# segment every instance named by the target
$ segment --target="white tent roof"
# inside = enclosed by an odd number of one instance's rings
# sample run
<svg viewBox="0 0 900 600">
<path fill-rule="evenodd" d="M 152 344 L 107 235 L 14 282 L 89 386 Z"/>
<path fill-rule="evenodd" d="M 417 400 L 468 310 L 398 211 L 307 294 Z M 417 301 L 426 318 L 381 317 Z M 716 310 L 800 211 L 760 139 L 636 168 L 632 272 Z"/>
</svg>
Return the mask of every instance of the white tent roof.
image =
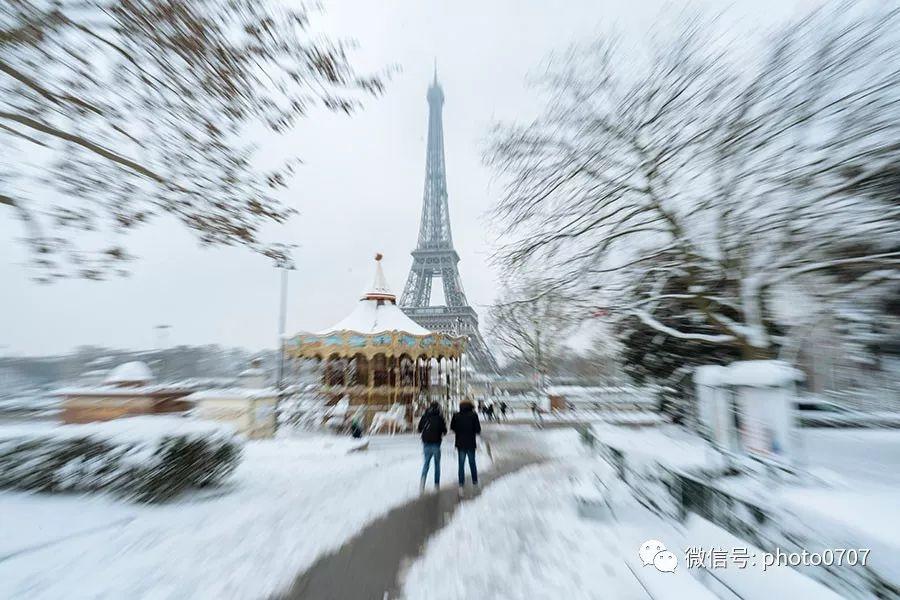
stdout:
<svg viewBox="0 0 900 600">
<path fill-rule="evenodd" d="M 393 302 L 376 300 L 365 298 L 359 301 L 355 309 L 346 317 L 338 323 L 326 329 L 315 333 L 320 335 L 343 330 L 360 332 L 366 334 L 371 334 L 394 330 L 407 332 L 416 335 L 426 335 L 432 332 L 417 324 L 405 314 Z"/>
<path fill-rule="evenodd" d="M 386 281 L 381 264 L 382 254 L 376 254 L 376 262 L 375 277 L 372 286 L 350 314 L 338 323 L 315 334 L 322 335 L 338 331 L 353 331 L 365 334 L 372 334 L 395 330 L 409 333 L 415 335 L 426 335 L 432 333 L 409 318 L 396 304 L 396 298 Z"/>
</svg>

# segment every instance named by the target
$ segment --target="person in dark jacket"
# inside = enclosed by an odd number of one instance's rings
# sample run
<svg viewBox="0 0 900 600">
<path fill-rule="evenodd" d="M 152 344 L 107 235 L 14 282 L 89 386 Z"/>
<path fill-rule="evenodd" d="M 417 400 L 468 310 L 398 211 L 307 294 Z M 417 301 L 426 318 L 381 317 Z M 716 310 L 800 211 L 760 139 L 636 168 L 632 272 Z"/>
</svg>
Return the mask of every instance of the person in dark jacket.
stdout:
<svg viewBox="0 0 900 600">
<path fill-rule="evenodd" d="M 460 405 L 460 410 L 452 416 L 450 428 L 455 434 L 455 443 L 458 453 L 458 481 L 461 492 L 465 483 L 465 461 L 468 460 L 473 485 L 478 486 L 478 476 L 475 456 L 476 444 L 476 435 L 481 433 L 480 421 L 472 403 L 464 400 Z"/>
<path fill-rule="evenodd" d="M 423 492 L 431 460 L 434 460 L 434 487 L 439 487 L 440 475 L 441 441 L 447 430 L 446 423 L 437 402 L 432 402 L 420 419 L 418 427 L 423 444 L 424 462 L 421 477 L 420 490 Z"/>
</svg>

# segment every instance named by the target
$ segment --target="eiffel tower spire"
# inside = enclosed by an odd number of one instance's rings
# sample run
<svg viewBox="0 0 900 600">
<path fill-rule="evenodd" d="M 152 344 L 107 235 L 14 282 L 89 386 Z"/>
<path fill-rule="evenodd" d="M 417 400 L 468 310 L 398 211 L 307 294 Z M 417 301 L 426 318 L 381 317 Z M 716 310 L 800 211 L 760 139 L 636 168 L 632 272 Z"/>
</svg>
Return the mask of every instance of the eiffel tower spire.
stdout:
<svg viewBox="0 0 900 600">
<path fill-rule="evenodd" d="M 437 79 L 436 62 L 434 79 L 427 92 L 429 111 L 425 182 L 422 212 L 417 247 L 412 253 L 413 263 L 400 302 L 401 307 L 414 321 L 431 330 L 448 332 L 469 337 L 468 351 L 480 371 L 497 371 L 496 362 L 479 333 L 477 313 L 469 305 L 464 292 L 458 268 L 459 257 L 453 246 L 450 222 L 446 176 L 442 114 L 445 94 Z M 436 276 L 441 278 L 446 306 L 430 306 L 432 281 Z"/>
</svg>

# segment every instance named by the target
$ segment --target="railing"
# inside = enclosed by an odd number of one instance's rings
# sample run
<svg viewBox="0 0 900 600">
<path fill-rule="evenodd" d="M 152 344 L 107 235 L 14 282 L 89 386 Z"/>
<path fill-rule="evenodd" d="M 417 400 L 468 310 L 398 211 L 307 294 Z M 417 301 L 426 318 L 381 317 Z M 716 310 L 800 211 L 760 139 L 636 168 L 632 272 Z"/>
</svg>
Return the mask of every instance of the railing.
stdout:
<svg viewBox="0 0 900 600">
<path fill-rule="evenodd" d="M 766 552 L 774 552 L 777 548 L 784 552 L 821 551 L 826 548 L 849 547 L 853 545 L 871 546 L 878 544 L 870 538 L 861 543 L 857 535 L 848 540 L 846 531 L 840 530 L 829 531 L 817 522 L 804 522 L 793 515 L 756 501 L 720 489 L 714 472 L 689 472 L 668 467 L 658 463 L 629 463 L 626 453 L 591 436 L 591 442 L 616 470 L 619 476 L 631 489 L 636 499 L 647 508 L 665 518 L 683 522 L 692 512 Z M 898 597 L 900 589 L 889 573 L 880 573 L 873 563 L 848 569 L 835 566 L 795 567 L 798 571 L 849 598 L 876 599 Z"/>
</svg>

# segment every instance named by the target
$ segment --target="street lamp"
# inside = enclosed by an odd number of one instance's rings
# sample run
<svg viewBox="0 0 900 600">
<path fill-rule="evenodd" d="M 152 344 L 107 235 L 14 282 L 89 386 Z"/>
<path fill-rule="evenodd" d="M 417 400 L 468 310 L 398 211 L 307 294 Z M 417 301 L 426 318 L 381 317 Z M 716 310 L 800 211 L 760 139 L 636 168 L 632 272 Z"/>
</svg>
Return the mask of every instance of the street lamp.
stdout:
<svg viewBox="0 0 900 600">
<path fill-rule="evenodd" d="M 275 429 L 277 432 L 280 406 L 283 397 L 285 360 L 285 334 L 287 302 L 288 272 L 295 269 L 294 262 L 287 257 L 276 264 L 276 268 L 280 269 L 280 305 L 278 325 L 278 341 L 279 355 L 276 386 L 277 391 L 274 417 L 275 421 Z"/>
</svg>

